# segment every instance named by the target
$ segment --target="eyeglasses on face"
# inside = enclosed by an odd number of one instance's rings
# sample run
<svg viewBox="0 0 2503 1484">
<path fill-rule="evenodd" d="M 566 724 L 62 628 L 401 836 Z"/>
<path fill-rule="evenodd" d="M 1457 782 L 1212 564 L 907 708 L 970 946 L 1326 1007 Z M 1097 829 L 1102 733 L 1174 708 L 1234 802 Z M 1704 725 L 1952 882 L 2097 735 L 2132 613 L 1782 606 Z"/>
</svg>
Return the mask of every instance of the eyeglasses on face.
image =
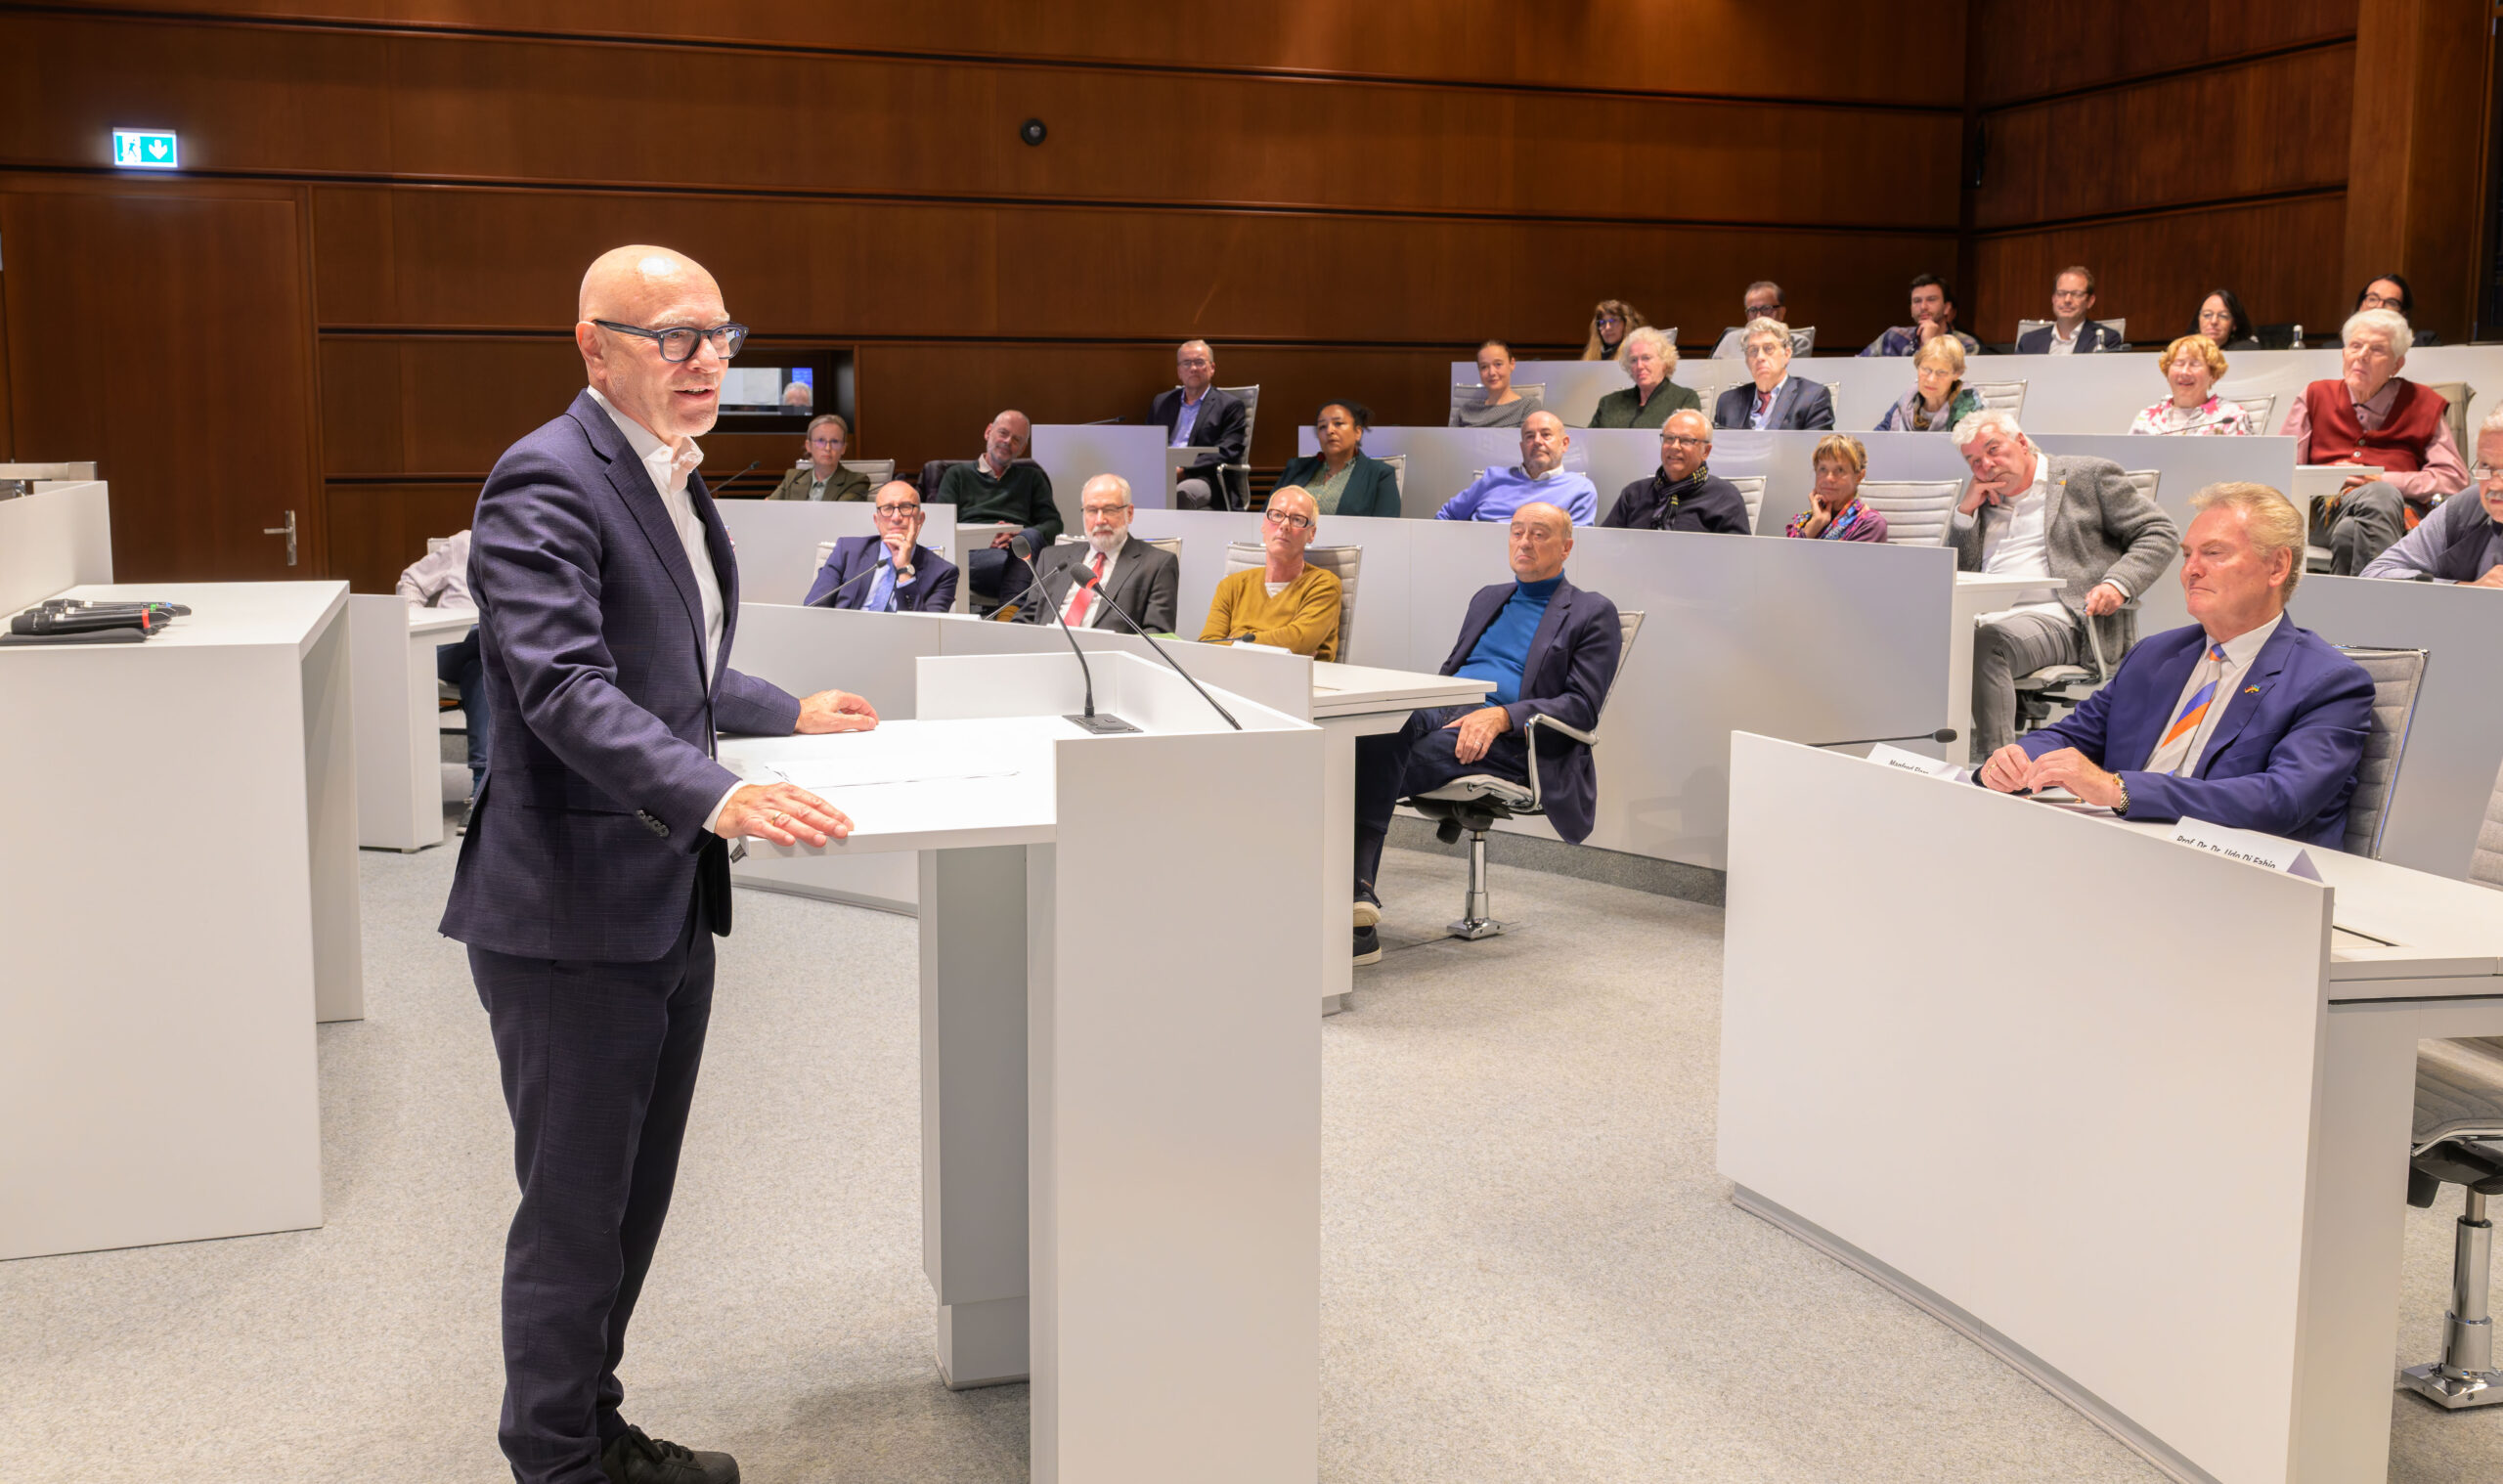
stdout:
<svg viewBox="0 0 2503 1484">
<path fill-rule="evenodd" d="M 2474 481 L 2482 484 L 2503 481 L 2503 466 L 2493 466 L 2481 462 L 2472 466 L 2470 471 Z"/>
<path fill-rule="evenodd" d="M 1082 506 L 1082 514 L 1086 517 L 1090 518 L 1100 515 L 1110 515 L 1129 510 L 1132 506 L 1127 502 L 1117 504 L 1088 504 Z"/>
<path fill-rule="evenodd" d="M 1271 509 L 1263 513 L 1267 522 L 1288 530 L 1309 530 L 1315 528 L 1315 520 L 1302 514 Z"/>
<path fill-rule="evenodd" d="M 656 342 L 665 362 L 682 363 L 691 359 L 701 341 L 709 340 L 717 354 L 725 361 L 734 358 L 742 346 L 750 327 L 730 322 L 706 329 L 689 327 L 655 328 L 631 326 L 605 320 L 593 320 L 592 324 L 613 332 L 645 338 Z"/>
<path fill-rule="evenodd" d="M 916 517 L 922 513 L 923 506 L 917 502 L 905 503 L 880 503 L 875 506 L 875 513 L 879 519 L 899 520 Z"/>
<path fill-rule="evenodd" d="M 1662 436 L 1661 443 L 1664 448 L 1691 449 L 1708 447 L 1711 439 L 1704 437 L 1672 434 Z"/>
</svg>

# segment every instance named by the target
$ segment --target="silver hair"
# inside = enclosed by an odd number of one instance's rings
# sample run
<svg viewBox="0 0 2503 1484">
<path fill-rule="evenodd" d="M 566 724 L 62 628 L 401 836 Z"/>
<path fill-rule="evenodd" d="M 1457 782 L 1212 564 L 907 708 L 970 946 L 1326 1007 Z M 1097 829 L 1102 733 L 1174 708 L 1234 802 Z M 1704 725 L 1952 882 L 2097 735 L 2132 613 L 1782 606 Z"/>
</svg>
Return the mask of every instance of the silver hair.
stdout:
<svg viewBox="0 0 2503 1484">
<path fill-rule="evenodd" d="M 2395 311 L 2384 308 L 2360 310 L 2348 319 L 2342 327 L 2340 340 L 2342 347 L 2359 330 L 2381 334 L 2387 338 L 2393 358 L 2403 360 L 2413 343 L 2412 329 L 2404 317 Z"/>
<path fill-rule="evenodd" d="M 2022 438 L 2024 433 L 2014 414 L 2005 410 L 1986 409 L 1968 415 L 1955 424 L 1951 434 L 1952 441 L 1960 454 L 1995 428 L 2008 436 Z"/>
<path fill-rule="evenodd" d="M 1791 344 L 1791 331 L 1786 325 L 1768 316 L 1759 316 L 1748 321 L 1742 329 L 1739 343 L 1741 348 L 1761 336 L 1769 335 L 1776 338 L 1786 348 Z"/>
<path fill-rule="evenodd" d="M 2498 403 L 2480 423 L 2476 431 L 2476 435 L 2479 439 L 2489 433 L 2503 432 L 2503 403 Z"/>
<path fill-rule="evenodd" d="M 1638 343 L 1651 344 L 1658 353 L 1668 371 L 1673 371 L 1680 363 L 1677 348 L 1664 332 L 1653 327 L 1642 326 L 1627 333 L 1618 349 L 1617 358 L 1621 363 L 1625 354 Z"/>
</svg>

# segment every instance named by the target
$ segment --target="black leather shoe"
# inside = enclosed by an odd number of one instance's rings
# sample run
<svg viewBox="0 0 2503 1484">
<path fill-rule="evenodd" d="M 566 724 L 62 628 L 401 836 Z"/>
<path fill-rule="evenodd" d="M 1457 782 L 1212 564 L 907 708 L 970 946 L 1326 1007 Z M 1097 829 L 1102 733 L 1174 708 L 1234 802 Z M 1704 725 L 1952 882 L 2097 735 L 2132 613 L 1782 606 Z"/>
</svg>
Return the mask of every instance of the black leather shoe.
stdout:
<svg viewBox="0 0 2503 1484">
<path fill-rule="evenodd" d="M 638 1427 L 631 1427 L 604 1448 L 599 1464 L 610 1484 L 738 1484 L 740 1473 L 733 1457 L 720 1452 L 696 1452 L 670 1442 L 649 1437 Z"/>
</svg>

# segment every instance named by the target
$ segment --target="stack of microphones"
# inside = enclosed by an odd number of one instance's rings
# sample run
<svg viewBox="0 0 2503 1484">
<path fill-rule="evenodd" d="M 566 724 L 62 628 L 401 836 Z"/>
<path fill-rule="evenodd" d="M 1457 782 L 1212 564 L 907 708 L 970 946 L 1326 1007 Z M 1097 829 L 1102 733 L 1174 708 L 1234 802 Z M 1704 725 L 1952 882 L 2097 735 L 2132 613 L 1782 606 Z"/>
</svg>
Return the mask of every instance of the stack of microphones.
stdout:
<svg viewBox="0 0 2503 1484">
<path fill-rule="evenodd" d="M 0 634 L 0 644 L 67 643 L 138 643 L 160 632 L 172 619 L 189 615 L 192 610 L 184 605 L 155 601 L 106 601 L 53 597 L 12 617 L 7 634 Z"/>
</svg>

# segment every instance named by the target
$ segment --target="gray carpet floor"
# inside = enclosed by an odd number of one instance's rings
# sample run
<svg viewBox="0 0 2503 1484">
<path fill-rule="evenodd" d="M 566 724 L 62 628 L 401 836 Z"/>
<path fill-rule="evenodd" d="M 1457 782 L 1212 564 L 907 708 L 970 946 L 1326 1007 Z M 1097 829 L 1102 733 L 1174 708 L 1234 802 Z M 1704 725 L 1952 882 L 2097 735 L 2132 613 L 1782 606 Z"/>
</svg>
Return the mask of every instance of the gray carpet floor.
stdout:
<svg viewBox="0 0 2503 1484">
<path fill-rule="evenodd" d="M 1473 945 L 1433 938 L 1459 898 L 1459 862 L 1394 851 L 1385 865 L 1387 961 L 1358 974 L 1356 1009 L 1327 1023 L 1321 1478 L 1332 1481 L 2104 1481 L 2159 1477 L 2108 1436 L 1944 1327 L 1729 1203 L 1712 1162 L 1721 918 L 1718 910 L 1613 887 L 1497 867 L 1496 902 L 1516 933 Z M 0 1432 L 12 1477 L 79 1481 L 497 1480 L 498 1261 L 511 1201 L 508 1134 L 484 1024 L 459 948 L 433 933 L 454 859 L 450 850 L 362 856 L 369 1019 L 321 1030 L 328 1224 L 320 1231 L 0 1263 Z M 742 893 L 738 934 L 725 945 L 711 1040 L 676 1205 L 628 1352 L 629 1414 L 662 1435 L 737 1452 L 749 1480 L 974 1484 L 1026 1477 L 1027 1388 L 947 1393 L 930 1365 L 931 1299 L 920 1271 L 915 934 L 908 920 L 799 899 Z M 2503 1477 L 2503 1416 L 2446 1417 L 2395 1395 L 2395 1480 Z M 2453 1199 L 2412 1218 L 2400 1358 L 2426 1359 L 2445 1297 Z"/>
</svg>

